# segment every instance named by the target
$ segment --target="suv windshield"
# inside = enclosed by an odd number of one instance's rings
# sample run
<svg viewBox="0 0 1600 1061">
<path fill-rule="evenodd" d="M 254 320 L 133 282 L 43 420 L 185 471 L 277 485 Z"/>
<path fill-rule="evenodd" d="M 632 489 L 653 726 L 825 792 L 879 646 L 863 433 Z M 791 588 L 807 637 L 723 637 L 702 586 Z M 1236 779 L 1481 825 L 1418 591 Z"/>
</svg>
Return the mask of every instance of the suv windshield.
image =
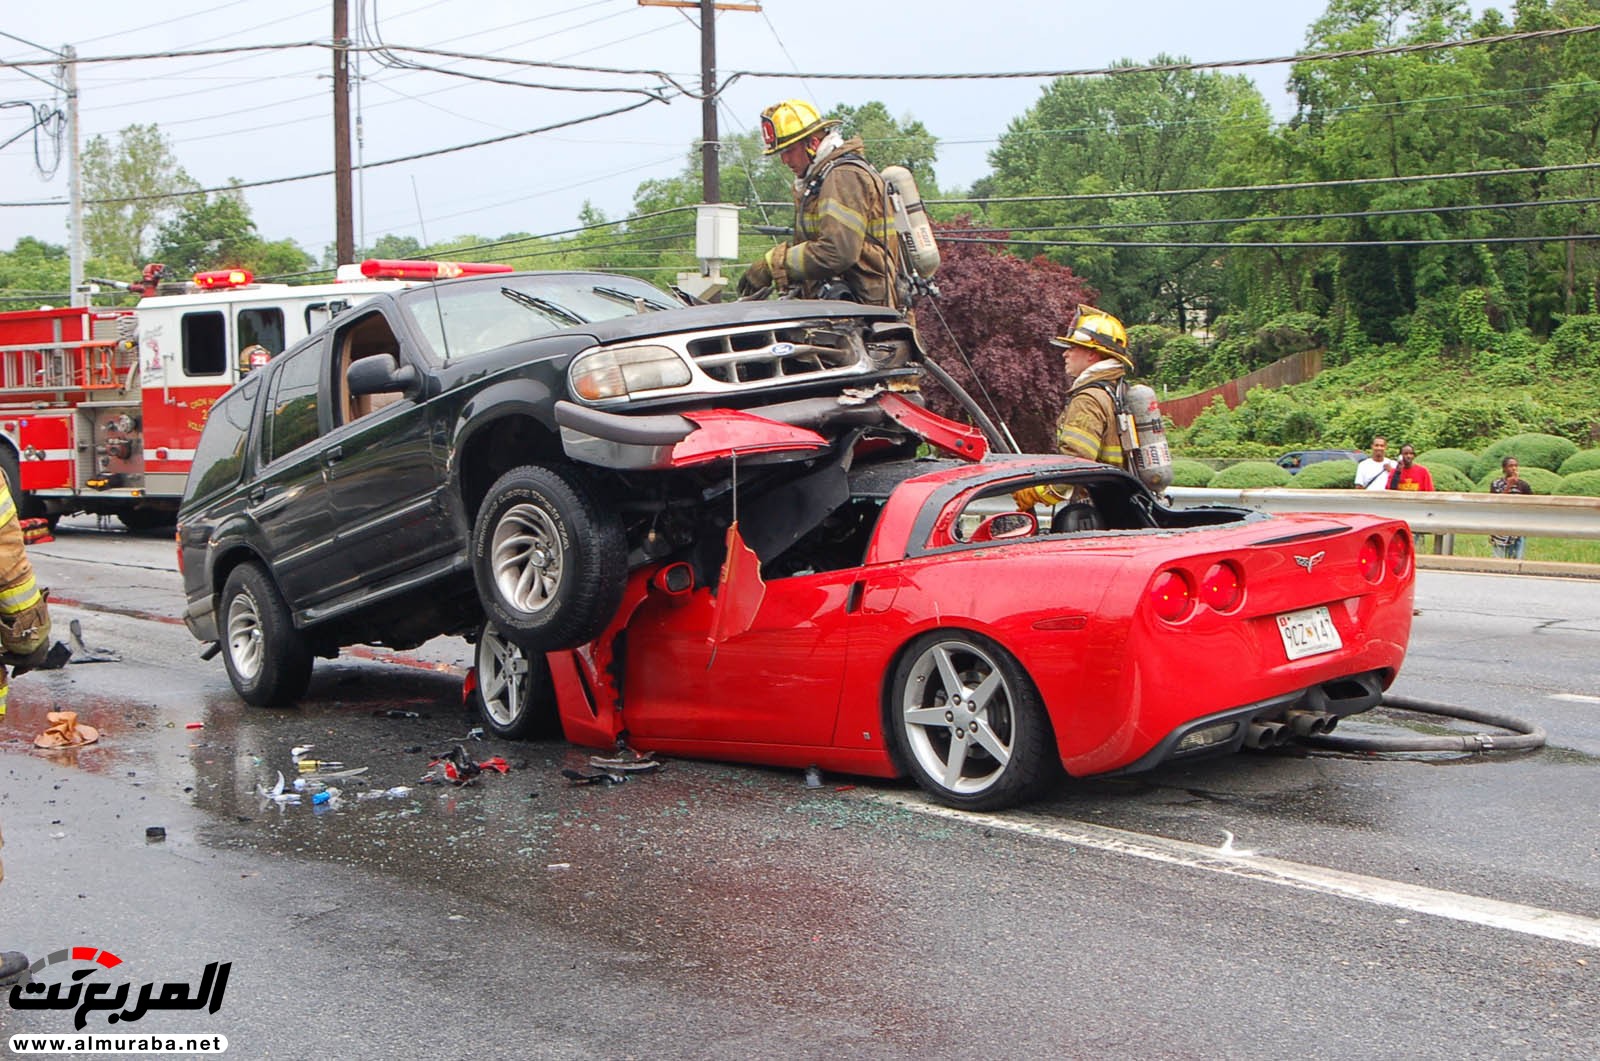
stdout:
<svg viewBox="0 0 1600 1061">
<path fill-rule="evenodd" d="M 675 300 L 646 282 L 614 274 L 511 274 L 487 276 L 472 281 L 420 287 L 401 295 L 401 305 L 426 343 L 428 355 L 437 362 L 455 361 L 583 323 L 629 316 L 679 306 Z"/>
</svg>

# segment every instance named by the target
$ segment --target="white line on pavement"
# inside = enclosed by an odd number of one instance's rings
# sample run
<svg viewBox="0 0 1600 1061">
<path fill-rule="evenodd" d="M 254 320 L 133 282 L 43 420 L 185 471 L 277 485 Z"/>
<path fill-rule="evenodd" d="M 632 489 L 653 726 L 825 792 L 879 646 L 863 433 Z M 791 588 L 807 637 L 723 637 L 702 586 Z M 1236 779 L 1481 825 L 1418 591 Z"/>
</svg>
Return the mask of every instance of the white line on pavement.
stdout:
<svg viewBox="0 0 1600 1061">
<path fill-rule="evenodd" d="M 914 812 L 1163 863 L 1182 866 L 1461 921 L 1600 949 L 1600 920 L 1514 903 L 1499 901 L 1331 869 L 1239 853 L 1232 854 L 1198 844 L 1073 821 L 1050 822 L 1020 817 L 964 812 L 913 798 L 874 795 L 869 798 L 892 803 Z"/>
</svg>

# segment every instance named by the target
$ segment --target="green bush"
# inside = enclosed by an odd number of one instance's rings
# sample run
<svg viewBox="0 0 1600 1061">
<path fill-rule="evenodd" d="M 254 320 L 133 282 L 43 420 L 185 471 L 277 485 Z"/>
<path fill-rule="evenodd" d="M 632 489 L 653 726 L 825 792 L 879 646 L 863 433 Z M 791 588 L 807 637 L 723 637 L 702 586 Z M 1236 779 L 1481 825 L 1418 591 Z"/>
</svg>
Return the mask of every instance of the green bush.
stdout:
<svg viewBox="0 0 1600 1061">
<path fill-rule="evenodd" d="M 1466 450 L 1457 448 L 1437 448 L 1418 454 L 1416 462 L 1428 468 L 1437 476 L 1438 469 L 1442 466 L 1449 466 L 1469 477 L 1477 461 L 1476 455 Z"/>
<path fill-rule="evenodd" d="M 1487 397 L 1468 397 L 1451 403 L 1444 411 L 1444 417 L 1436 438 L 1438 445 L 1446 447 L 1467 447 L 1476 442 L 1493 438 L 1509 430 L 1515 430 L 1519 425 L 1508 412 L 1503 402 Z"/>
<path fill-rule="evenodd" d="M 1565 479 L 1556 473 L 1540 467 L 1523 465 L 1519 470 L 1520 477 L 1528 483 L 1536 495 L 1552 495 L 1557 493 Z M 1487 493 L 1493 481 L 1502 476 L 1497 462 L 1493 471 L 1478 479 L 1476 490 Z"/>
<path fill-rule="evenodd" d="M 1564 477 L 1587 471 L 1600 470 L 1600 448 L 1591 450 L 1581 450 L 1562 462 L 1557 472 Z"/>
<path fill-rule="evenodd" d="M 1561 495 L 1568 496 L 1600 497 L 1600 469 L 1577 472 L 1562 479 L 1556 492 Z"/>
<path fill-rule="evenodd" d="M 1436 491 L 1473 492 L 1478 489 L 1465 472 L 1447 463 L 1442 463 L 1436 466 L 1430 466 L 1420 460 L 1418 462 L 1428 468 L 1433 478 Z"/>
<path fill-rule="evenodd" d="M 1554 352 L 1553 362 L 1556 370 L 1569 370 L 1573 368 L 1600 367 L 1600 315 L 1575 315 L 1565 319 L 1551 334 L 1549 346 Z"/>
<path fill-rule="evenodd" d="M 1216 472 L 1209 466 L 1193 459 L 1178 458 L 1173 461 L 1173 485 L 1180 487 L 1207 487 Z"/>
<path fill-rule="evenodd" d="M 1153 366 L 1153 377 L 1158 382 L 1174 388 L 1188 388 L 1209 357 L 1209 352 L 1195 337 L 1180 333 L 1165 341 L 1154 355 L 1142 357 L 1139 363 L 1146 366 Z"/>
<path fill-rule="evenodd" d="M 1249 489 L 1289 485 L 1292 477 L 1287 471 L 1273 463 L 1262 461 L 1244 461 L 1221 470 L 1212 479 L 1209 485 L 1216 489 Z"/>
<path fill-rule="evenodd" d="M 1564 461 L 1578 451 L 1577 445 L 1567 439 L 1547 434 L 1526 433 L 1499 440 L 1488 447 L 1479 457 L 1473 468 L 1473 477 L 1478 480 L 1499 475 L 1502 457 L 1515 456 L 1519 462 L 1524 478 L 1530 468 L 1541 468 L 1554 472 Z"/>
<path fill-rule="evenodd" d="M 1297 489 L 1356 489 L 1354 478 L 1357 465 L 1354 460 L 1326 460 L 1307 465 L 1297 474 L 1293 476 L 1290 485 Z"/>
</svg>

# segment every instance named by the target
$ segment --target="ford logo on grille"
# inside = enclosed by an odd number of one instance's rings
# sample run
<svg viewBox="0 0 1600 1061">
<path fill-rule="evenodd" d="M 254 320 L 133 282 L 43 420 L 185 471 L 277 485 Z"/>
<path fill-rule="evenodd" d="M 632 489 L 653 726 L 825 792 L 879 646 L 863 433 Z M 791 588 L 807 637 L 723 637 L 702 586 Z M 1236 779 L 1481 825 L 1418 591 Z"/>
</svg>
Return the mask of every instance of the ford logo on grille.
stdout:
<svg viewBox="0 0 1600 1061">
<path fill-rule="evenodd" d="M 795 349 L 794 344 L 787 342 L 774 343 L 770 348 L 769 353 L 774 356 L 779 357 L 785 357 L 794 353 Z"/>
</svg>

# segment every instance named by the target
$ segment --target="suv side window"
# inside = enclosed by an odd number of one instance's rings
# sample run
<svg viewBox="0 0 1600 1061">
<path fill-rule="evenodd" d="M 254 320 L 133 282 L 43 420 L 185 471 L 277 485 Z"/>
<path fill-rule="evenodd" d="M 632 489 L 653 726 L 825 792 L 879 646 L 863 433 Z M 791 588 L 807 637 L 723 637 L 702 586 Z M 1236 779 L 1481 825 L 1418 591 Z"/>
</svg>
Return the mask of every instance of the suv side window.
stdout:
<svg viewBox="0 0 1600 1061">
<path fill-rule="evenodd" d="M 316 439 L 320 435 L 318 386 L 321 373 L 323 344 L 317 343 L 303 348 L 284 358 L 271 383 L 263 434 L 263 463 L 269 463 Z"/>
<path fill-rule="evenodd" d="M 189 477 L 185 499 L 202 496 L 237 482 L 242 471 L 251 418 L 260 380 L 255 379 L 223 397 L 210 412 L 196 450 L 192 466 L 194 474 Z"/>
</svg>

